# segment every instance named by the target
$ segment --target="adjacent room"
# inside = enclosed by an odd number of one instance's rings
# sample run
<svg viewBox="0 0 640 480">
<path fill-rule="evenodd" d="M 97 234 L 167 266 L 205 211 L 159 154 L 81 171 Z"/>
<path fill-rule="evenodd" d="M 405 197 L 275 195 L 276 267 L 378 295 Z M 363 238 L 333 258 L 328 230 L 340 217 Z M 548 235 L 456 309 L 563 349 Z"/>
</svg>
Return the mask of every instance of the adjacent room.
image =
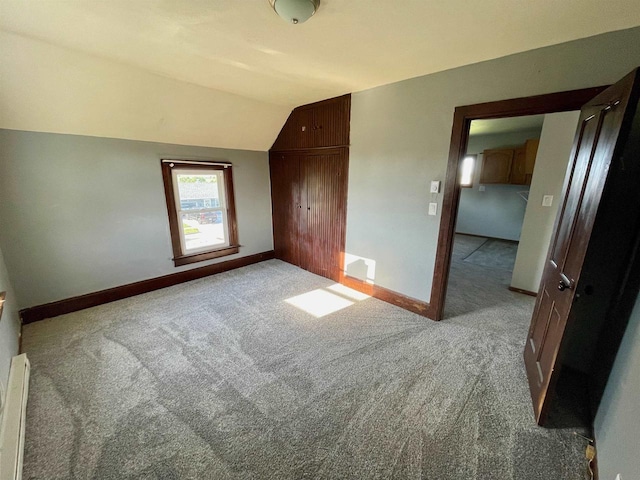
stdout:
<svg viewBox="0 0 640 480">
<path fill-rule="evenodd" d="M 632 480 L 640 472 L 637 433 L 640 428 L 640 192 L 640 9 L 630 0 L 519 5 L 503 0 L 490 4 L 407 2 L 403 5 L 327 0 L 168 0 L 129 2 L 3 0 L 0 4 L 0 479 L 389 479 Z"/>
<path fill-rule="evenodd" d="M 462 164 L 459 182 L 461 190 L 457 213 L 450 274 L 447 293 L 446 315 L 457 315 L 472 312 L 502 302 L 522 301 L 521 295 L 536 296 L 546 258 L 564 180 L 578 123 L 579 111 L 472 121 L 469 130 L 469 140 Z"/>
<path fill-rule="evenodd" d="M 523 117 L 472 121 L 469 130 L 469 139 L 463 162 L 460 179 L 461 193 L 458 207 L 448 292 L 447 312 L 452 315 L 477 310 L 502 298 L 511 298 L 503 291 L 510 286 L 525 216 L 529 203 L 529 193 L 535 171 L 535 165 L 544 115 Z M 573 132 L 577 124 L 577 118 L 569 137 L 569 142 L 573 141 Z"/>
</svg>

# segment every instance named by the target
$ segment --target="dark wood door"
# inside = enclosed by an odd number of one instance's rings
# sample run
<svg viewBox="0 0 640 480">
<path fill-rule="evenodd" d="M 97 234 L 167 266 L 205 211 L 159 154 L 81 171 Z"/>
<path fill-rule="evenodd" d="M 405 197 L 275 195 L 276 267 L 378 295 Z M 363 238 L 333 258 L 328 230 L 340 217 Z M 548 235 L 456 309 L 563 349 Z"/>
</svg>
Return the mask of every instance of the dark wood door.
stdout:
<svg viewBox="0 0 640 480">
<path fill-rule="evenodd" d="M 336 148 L 315 151 L 311 150 L 299 152 L 270 152 L 270 167 L 275 257 L 336 281 L 340 279 L 341 260 L 345 244 L 348 161 L 348 148 Z"/>
<path fill-rule="evenodd" d="M 301 221 L 301 235 L 300 266 L 312 272 L 338 281 L 340 277 L 341 259 L 345 242 L 347 177 L 348 173 L 348 161 L 346 149 L 336 149 L 327 152 L 306 154 L 301 159 L 300 168 L 302 183 L 302 191 L 303 217 Z"/>
<path fill-rule="evenodd" d="M 300 155 L 291 153 L 270 153 L 270 169 L 274 239 L 275 257 L 296 265 L 300 265 L 300 250 L 299 246 L 300 230 L 300 218 L 302 207 L 301 201 L 300 162 Z"/>
<path fill-rule="evenodd" d="M 572 322 L 573 304 L 577 300 L 576 291 L 602 195 L 605 189 L 609 167 L 617 151 L 621 129 L 636 77 L 635 71 L 620 82 L 604 91 L 583 107 L 564 186 L 565 197 L 557 219 L 524 352 L 525 363 L 536 420 L 540 424 L 544 423 L 552 399 L 554 388 L 561 370 L 563 349 L 568 341 L 565 334 L 568 323 Z"/>
<path fill-rule="evenodd" d="M 299 148 L 303 149 L 312 147 L 314 143 L 314 137 L 315 133 L 313 115 L 313 109 L 308 108 L 306 109 L 295 110 L 294 125 L 295 135 L 288 141 L 295 148 Z"/>
<path fill-rule="evenodd" d="M 318 147 L 343 146 L 349 144 L 349 124 L 350 102 L 344 98 L 340 98 L 330 103 L 324 103 L 319 105 L 313 109 L 313 133 L 314 135 L 313 146 Z"/>
</svg>

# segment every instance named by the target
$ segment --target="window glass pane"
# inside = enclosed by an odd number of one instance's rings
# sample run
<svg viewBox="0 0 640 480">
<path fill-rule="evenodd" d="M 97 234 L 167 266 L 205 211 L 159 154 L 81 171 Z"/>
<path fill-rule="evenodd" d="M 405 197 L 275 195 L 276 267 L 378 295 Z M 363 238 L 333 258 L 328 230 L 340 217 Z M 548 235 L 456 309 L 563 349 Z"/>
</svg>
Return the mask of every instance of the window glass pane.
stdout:
<svg viewBox="0 0 640 480">
<path fill-rule="evenodd" d="M 178 193 L 180 198 L 180 210 L 194 210 L 220 207 L 220 190 L 218 182 L 218 175 L 214 174 L 192 175 L 194 174 L 177 174 Z"/>
<path fill-rule="evenodd" d="M 210 247 L 224 246 L 227 242 L 224 227 L 222 220 L 222 212 L 216 210 L 215 212 L 193 213 L 183 213 L 180 215 L 184 234 L 185 244 L 185 249 L 188 251 Z"/>
<path fill-rule="evenodd" d="M 461 176 L 461 185 L 463 186 L 472 184 L 473 175 L 475 159 L 474 157 L 468 156 L 463 160 Z"/>
</svg>

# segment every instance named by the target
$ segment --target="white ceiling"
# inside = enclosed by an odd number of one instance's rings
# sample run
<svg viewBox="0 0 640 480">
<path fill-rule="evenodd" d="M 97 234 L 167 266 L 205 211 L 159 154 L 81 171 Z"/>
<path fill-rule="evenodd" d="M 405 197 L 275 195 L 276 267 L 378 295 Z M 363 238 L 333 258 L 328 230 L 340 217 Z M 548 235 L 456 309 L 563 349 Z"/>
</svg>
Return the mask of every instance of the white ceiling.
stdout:
<svg viewBox="0 0 640 480">
<path fill-rule="evenodd" d="M 526 116 L 506 118 L 479 120 L 472 120 L 469 132 L 470 136 L 487 135 L 509 133 L 534 130 L 541 130 L 544 122 L 545 115 L 532 115 Z"/>
<path fill-rule="evenodd" d="M 498 0 L 471 1 L 467 0 L 322 0 L 319 12 L 306 23 L 293 26 L 278 18 L 266 0 L 1 0 L 0 5 L 0 28 L 146 69 L 168 77 L 280 105 L 293 106 L 484 60 L 606 32 L 640 25 L 640 9 L 636 0 L 538 0 L 534 1 Z"/>
</svg>

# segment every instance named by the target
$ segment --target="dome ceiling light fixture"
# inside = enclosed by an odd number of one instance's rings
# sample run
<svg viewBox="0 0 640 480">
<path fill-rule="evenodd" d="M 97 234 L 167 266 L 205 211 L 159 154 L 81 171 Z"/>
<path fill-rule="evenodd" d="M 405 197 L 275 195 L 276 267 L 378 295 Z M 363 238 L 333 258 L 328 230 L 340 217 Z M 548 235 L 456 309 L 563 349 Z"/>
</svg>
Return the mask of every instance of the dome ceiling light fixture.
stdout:
<svg viewBox="0 0 640 480">
<path fill-rule="evenodd" d="M 320 0 L 269 0 L 269 2 L 277 14 L 288 22 L 294 24 L 303 23 L 316 13 L 320 4 Z"/>
</svg>

